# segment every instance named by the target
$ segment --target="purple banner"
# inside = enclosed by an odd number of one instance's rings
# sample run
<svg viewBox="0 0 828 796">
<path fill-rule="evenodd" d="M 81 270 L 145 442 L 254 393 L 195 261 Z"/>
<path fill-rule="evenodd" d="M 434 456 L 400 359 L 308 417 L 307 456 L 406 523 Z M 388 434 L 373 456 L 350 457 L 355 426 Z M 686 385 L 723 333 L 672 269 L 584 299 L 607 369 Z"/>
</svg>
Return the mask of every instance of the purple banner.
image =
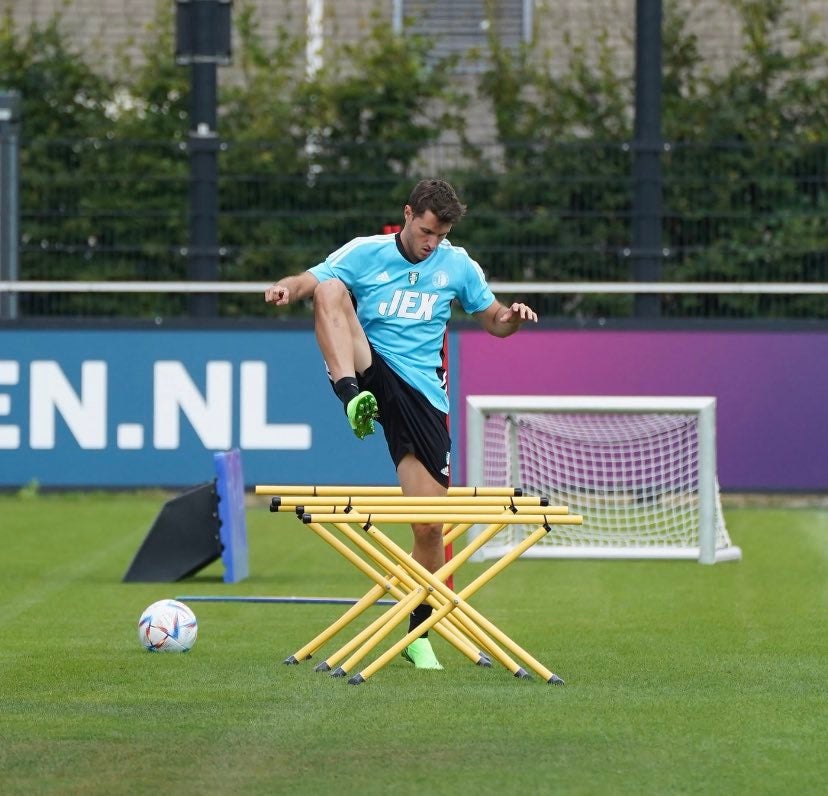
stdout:
<svg viewBox="0 0 828 796">
<path fill-rule="evenodd" d="M 637 331 L 599 330 L 525 330 L 502 341 L 480 331 L 460 332 L 459 351 L 453 370 L 462 391 L 455 430 L 456 446 L 465 451 L 465 395 L 481 394 L 661 396 L 713 396 L 717 398 L 717 449 L 720 486 L 725 490 L 828 490 L 828 332 Z"/>
</svg>

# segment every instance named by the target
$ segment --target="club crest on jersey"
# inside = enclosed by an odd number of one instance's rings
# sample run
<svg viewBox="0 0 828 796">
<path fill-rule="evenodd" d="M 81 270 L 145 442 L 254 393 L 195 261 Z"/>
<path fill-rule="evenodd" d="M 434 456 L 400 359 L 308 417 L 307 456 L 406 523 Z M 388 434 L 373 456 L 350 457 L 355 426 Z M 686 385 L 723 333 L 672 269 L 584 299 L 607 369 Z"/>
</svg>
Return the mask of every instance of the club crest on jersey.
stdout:
<svg viewBox="0 0 828 796">
<path fill-rule="evenodd" d="M 409 284 L 413 285 L 417 283 L 419 279 L 419 272 L 413 271 L 409 271 L 408 278 Z"/>
</svg>

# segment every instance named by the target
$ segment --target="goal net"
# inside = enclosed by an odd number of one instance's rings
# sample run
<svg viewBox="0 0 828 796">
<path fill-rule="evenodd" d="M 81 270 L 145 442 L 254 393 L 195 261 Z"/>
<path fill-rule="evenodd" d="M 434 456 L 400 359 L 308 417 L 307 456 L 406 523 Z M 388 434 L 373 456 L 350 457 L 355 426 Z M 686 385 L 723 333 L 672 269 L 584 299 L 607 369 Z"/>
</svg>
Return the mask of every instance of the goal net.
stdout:
<svg viewBox="0 0 828 796">
<path fill-rule="evenodd" d="M 548 496 L 551 505 L 567 505 L 571 513 L 584 515 L 582 526 L 555 526 L 547 536 L 526 552 L 531 557 L 693 558 L 703 563 L 740 559 L 741 549 L 732 545 L 723 519 L 716 474 L 714 397 L 630 397 L 470 396 L 467 400 L 467 479 L 469 485 L 516 486 L 531 494 Z M 532 529 L 509 525 L 478 553 L 479 558 L 501 557 Z"/>
</svg>

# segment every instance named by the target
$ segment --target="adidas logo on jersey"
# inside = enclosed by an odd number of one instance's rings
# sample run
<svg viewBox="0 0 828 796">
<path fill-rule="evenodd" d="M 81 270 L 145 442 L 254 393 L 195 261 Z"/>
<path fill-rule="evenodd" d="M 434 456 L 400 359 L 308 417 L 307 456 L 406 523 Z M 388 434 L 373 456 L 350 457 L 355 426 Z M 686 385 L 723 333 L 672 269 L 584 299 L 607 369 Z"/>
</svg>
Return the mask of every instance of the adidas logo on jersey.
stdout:
<svg viewBox="0 0 828 796">
<path fill-rule="evenodd" d="M 378 283 L 386 283 L 390 281 L 390 277 L 386 270 L 384 271 L 375 278 Z"/>
</svg>

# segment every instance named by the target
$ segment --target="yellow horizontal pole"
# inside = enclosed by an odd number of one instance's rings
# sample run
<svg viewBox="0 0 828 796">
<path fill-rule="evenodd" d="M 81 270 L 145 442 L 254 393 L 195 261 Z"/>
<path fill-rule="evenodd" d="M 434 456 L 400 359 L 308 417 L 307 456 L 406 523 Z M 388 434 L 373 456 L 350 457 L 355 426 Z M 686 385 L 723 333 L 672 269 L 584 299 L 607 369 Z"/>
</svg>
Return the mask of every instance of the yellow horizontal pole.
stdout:
<svg viewBox="0 0 828 796">
<path fill-rule="evenodd" d="M 568 515 L 568 507 L 562 506 L 540 507 L 536 505 L 515 505 L 514 510 L 507 505 L 470 505 L 460 504 L 444 505 L 432 503 L 414 504 L 405 503 L 395 504 L 375 504 L 371 502 L 359 502 L 353 504 L 343 503 L 339 504 L 331 503 L 304 506 L 300 504 L 299 508 L 309 509 L 306 513 L 320 514 L 326 513 L 367 515 L 369 513 L 407 514 L 426 513 L 477 514 L 496 514 L 500 512 L 537 515 L 540 513 L 554 515 Z M 279 506 L 276 510 L 296 513 L 297 507 Z"/>
<path fill-rule="evenodd" d="M 438 522 L 458 524 L 469 522 L 469 514 L 459 514 L 440 512 L 427 512 L 422 510 L 415 513 L 384 513 L 358 514 L 354 512 L 349 514 L 325 513 L 305 513 L 301 519 L 305 523 L 338 523 L 344 520 L 350 523 L 362 524 L 391 523 L 434 523 Z M 476 523 L 533 524 L 579 525 L 583 523 L 583 517 L 579 515 L 514 514 L 507 512 L 502 514 L 492 513 L 476 515 L 472 517 Z"/>
<path fill-rule="evenodd" d="M 355 495 L 304 496 L 300 495 L 279 496 L 274 499 L 281 507 L 294 507 L 299 505 L 310 506 L 329 504 L 336 498 L 336 502 L 356 505 L 370 501 L 371 505 L 394 505 L 404 503 L 410 505 L 452 505 L 465 504 L 507 506 L 511 504 L 518 506 L 548 506 L 548 498 L 536 495 L 532 496 L 477 495 L 408 496 L 400 494 L 398 495 Z"/>
<path fill-rule="evenodd" d="M 255 485 L 255 495 L 308 495 L 313 496 L 358 495 L 385 496 L 402 495 L 402 489 L 397 486 L 377 486 L 355 485 L 336 486 L 328 485 L 319 486 L 299 485 Z M 448 488 L 448 496 L 522 496 L 522 489 L 513 487 L 489 487 L 456 486 Z"/>
</svg>

